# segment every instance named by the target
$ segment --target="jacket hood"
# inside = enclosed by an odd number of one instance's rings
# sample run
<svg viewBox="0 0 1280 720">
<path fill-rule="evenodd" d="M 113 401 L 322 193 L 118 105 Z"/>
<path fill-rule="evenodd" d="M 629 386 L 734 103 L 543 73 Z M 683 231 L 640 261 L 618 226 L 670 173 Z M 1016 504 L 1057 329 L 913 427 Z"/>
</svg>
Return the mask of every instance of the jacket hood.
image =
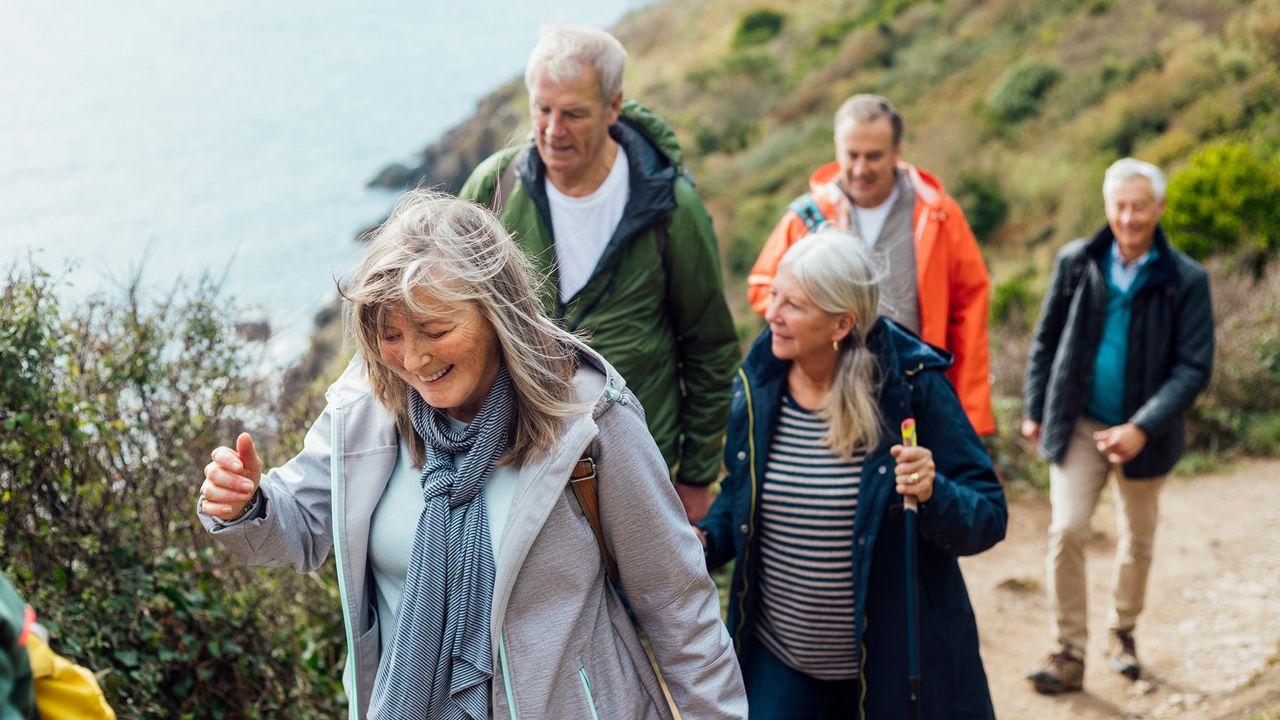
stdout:
<svg viewBox="0 0 1280 720">
<path fill-rule="evenodd" d="M 926 343 L 905 328 L 884 317 L 878 317 L 867 339 L 867 345 L 880 360 L 882 373 L 887 377 L 895 377 L 909 372 L 913 374 L 921 370 L 934 369 L 944 371 L 951 366 L 953 359 L 951 353 Z M 784 373 L 790 365 L 790 361 L 782 360 L 774 355 L 771 348 L 772 333 L 767 328 L 753 343 L 742 368 L 752 380 L 761 383 L 771 380 Z"/>
<path fill-rule="evenodd" d="M 626 101 L 617 122 L 609 127 L 609 136 L 625 150 L 628 159 L 630 192 L 623 218 L 601 260 L 601 265 L 624 242 L 678 209 L 673 185 L 676 179 L 684 175 L 681 163 L 683 154 L 669 126 L 659 117 L 635 101 Z M 526 151 L 517 156 L 517 173 L 542 217 L 547 228 L 551 228 L 549 203 L 545 191 L 546 168 L 531 139 Z"/>
<path fill-rule="evenodd" d="M 591 419 L 596 420 L 610 408 L 626 388 L 626 381 L 616 369 L 597 352 L 580 340 L 575 339 L 575 350 L 579 359 L 580 367 L 574 378 L 574 385 L 580 400 L 591 405 Z"/>
<path fill-rule="evenodd" d="M 938 209 L 946 196 L 944 187 L 936 176 L 907 162 L 899 162 L 898 169 L 910 179 L 918 200 L 931 209 Z M 835 184 L 841 176 L 840 165 L 836 160 L 820 167 L 812 173 L 809 180 L 811 192 L 815 194 L 823 192 L 837 191 L 843 194 Z"/>
</svg>

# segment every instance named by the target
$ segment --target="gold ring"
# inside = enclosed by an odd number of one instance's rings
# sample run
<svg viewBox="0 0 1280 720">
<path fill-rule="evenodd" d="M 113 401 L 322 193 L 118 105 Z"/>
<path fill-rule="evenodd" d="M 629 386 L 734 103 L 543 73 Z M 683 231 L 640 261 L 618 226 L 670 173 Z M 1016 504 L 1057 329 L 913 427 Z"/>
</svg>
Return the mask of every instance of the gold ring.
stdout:
<svg viewBox="0 0 1280 720">
<path fill-rule="evenodd" d="M 913 472 L 909 477 L 909 481 L 912 485 L 920 481 L 920 476 L 918 472 Z"/>
</svg>

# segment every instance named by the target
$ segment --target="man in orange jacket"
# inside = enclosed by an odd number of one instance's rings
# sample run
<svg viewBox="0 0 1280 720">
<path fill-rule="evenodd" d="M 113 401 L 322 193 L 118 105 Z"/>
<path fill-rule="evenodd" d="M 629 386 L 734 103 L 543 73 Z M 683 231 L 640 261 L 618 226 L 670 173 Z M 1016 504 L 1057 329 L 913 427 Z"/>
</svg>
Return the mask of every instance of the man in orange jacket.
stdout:
<svg viewBox="0 0 1280 720">
<path fill-rule="evenodd" d="M 937 178 L 900 159 L 903 119 L 886 98 L 865 94 L 852 96 L 835 113 L 836 161 L 819 168 L 810 176 L 811 191 L 795 200 L 769 237 L 748 278 L 748 294 L 753 309 L 763 314 L 768 303 L 772 280 L 782 256 L 791 245 L 824 225 L 839 227 L 864 240 L 887 264 L 887 274 L 881 284 L 881 314 L 914 331 L 924 340 L 955 355 L 948 375 L 975 430 L 981 435 L 994 434 L 995 424 L 991 405 L 987 327 L 989 279 L 978 245 L 959 205 L 945 191 Z"/>
</svg>

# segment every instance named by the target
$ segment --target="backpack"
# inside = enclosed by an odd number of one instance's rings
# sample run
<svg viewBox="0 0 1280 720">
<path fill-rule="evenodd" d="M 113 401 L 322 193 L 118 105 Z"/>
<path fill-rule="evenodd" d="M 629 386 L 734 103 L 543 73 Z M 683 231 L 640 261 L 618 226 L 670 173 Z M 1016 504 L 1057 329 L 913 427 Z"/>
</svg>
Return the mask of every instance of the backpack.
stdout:
<svg viewBox="0 0 1280 720">
<path fill-rule="evenodd" d="M 809 234 L 814 234 L 826 226 L 828 222 L 810 193 L 805 193 L 794 200 L 789 204 L 788 209 L 796 214 L 804 223 Z"/>
</svg>

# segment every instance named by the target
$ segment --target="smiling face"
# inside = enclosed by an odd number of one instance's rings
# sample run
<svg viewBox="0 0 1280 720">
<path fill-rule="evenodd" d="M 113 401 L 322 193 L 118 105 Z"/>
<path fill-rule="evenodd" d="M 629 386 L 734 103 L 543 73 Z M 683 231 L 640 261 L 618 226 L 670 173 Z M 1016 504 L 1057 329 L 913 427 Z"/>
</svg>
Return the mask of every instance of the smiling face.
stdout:
<svg viewBox="0 0 1280 720">
<path fill-rule="evenodd" d="M 469 423 L 479 411 L 498 373 L 500 365 L 499 341 L 491 323 L 470 303 L 459 309 L 442 305 L 419 293 L 418 299 L 426 312 L 410 317 L 402 308 L 389 311 L 379 334 L 378 347 L 380 360 L 422 396 L 427 405 L 447 411 L 450 416 Z"/>
<path fill-rule="evenodd" d="M 843 341 L 857 321 L 853 313 L 831 314 L 818 307 L 803 292 L 790 269 L 783 265 L 778 271 L 773 281 L 770 298 L 765 317 L 772 332 L 772 352 L 778 359 L 803 362 L 826 357 L 834 366 L 835 352 L 832 345 L 833 341 Z"/>
<path fill-rule="evenodd" d="M 1137 175 L 1114 186 L 1105 199 L 1106 216 L 1115 238 L 1119 250 L 1126 261 L 1132 261 L 1149 250 L 1152 244 L 1156 227 L 1165 210 L 1165 202 L 1155 200 L 1155 193 L 1150 180 Z"/>
<path fill-rule="evenodd" d="M 530 109 L 536 147 L 551 179 L 559 187 L 569 187 L 606 163 L 606 149 L 609 142 L 608 128 L 617 120 L 623 98 L 620 92 L 608 102 L 601 98 L 598 75 L 593 67 L 584 63 L 576 78 L 558 83 L 549 78 L 545 71 L 538 73 L 530 94 Z"/>
<path fill-rule="evenodd" d="M 835 135 L 836 153 L 845 187 L 856 205 L 863 208 L 873 208 L 881 205 L 889 198 L 896 182 L 896 167 L 900 157 L 899 149 L 894 142 L 893 126 L 889 118 L 881 116 L 869 121 L 843 120 L 836 128 Z"/>
</svg>

